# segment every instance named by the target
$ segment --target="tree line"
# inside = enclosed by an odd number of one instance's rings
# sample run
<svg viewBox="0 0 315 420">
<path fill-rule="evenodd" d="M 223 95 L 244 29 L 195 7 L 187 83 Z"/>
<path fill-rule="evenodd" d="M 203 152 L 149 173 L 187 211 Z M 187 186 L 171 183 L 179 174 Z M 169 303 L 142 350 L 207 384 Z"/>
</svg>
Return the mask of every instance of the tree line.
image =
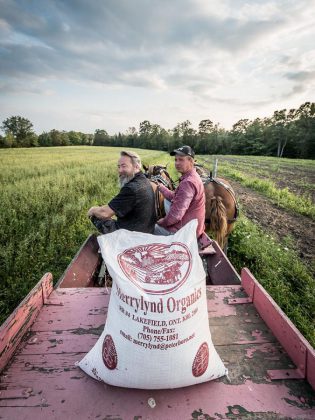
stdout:
<svg viewBox="0 0 315 420">
<path fill-rule="evenodd" d="M 27 119 L 20 116 L 13 116 L 3 121 L 1 128 L 5 134 L 0 136 L 0 147 L 41 147 L 82 145 L 132 147 L 157 150 L 170 151 L 185 143 L 192 146 L 197 154 L 219 154 L 258 155 L 297 158 L 315 159 L 315 103 L 306 102 L 297 109 L 275 111 L 271 117 L 262 119 L 258 118 L 253 120 L 243 119 L 234 124 L 231 130 L 226 130 L 209 119 L 205 119 L 200 122 L 196 131 L 189 120 L 179 123 L 172 130 L 167 130 L 146 120 L 140 123 L 139 128 L 131 127 L 124 133 L 109 135 L 105 129 L 97 129 L 94 134 L 87 134 L 75 131 L 63 131 L 53 130 L 36 135 L 33 129 L 33 124 Z"/>
</svg>

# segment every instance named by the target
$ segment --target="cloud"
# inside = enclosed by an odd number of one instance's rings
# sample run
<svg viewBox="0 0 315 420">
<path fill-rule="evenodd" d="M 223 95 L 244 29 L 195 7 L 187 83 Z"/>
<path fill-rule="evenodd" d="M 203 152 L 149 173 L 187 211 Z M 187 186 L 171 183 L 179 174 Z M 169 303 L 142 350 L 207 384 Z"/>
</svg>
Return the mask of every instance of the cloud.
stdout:
<svg viewBox="0 0 315 420">
<path fill-rule="evenodd" d="M 142 0 L 137 2 L 119 1 L 94 2 L 76 1 L 42 1 L 39 8 L 35 8 L 35 3 L 23 1 L 2 2 L 2 12 L 4 25 L 11 28 L 11 34 L 6 41 L 1 42 L 1 56 L 7 62 L 1 69 L 2 74 L 19 77 L 23 74 L 45 75 L 52 76 L 62 72 L 66 78 L 72 74 L 75 78 L 86 77 L 106 83 L 113 80 L 133 84 L 142 83 L 138 76 L 139 71 L 151 72 L 154 68 L 162 73 L 171 65 L 181 66 L 181 50 L 198 51 L 200 60 L 203 52 L 212 53 L 222 50 L 230 52 L 242 51 L 270 32 L 274 31 L 282 24 L 278 18 L 270 21 L 257 19 L 250 21 L 228 17 L 224 19 L 214 16 L 205 16 L 194 11 L 195 3 L 190 1 L 160 2 L 165 7 Z M 156 76 L 152 82 L 152 87 L 162 85 L 156 83 Z M 126 71 L 131 75 L 126 77 Z"/>
<path fill-rule="evenodd" d="M 313 46 L 315 9 L 307 0 L 296 2 L 288 0 L 254 0 L 250 2 L 239 0 L 180 0 L 152 2 L 145 0 L 109 0 L 103 1 L 63 0 L 32 2 L 25 0 L 0 0 L 1 15 L 0 24 L 0 95 L 8 95 L 20 92 L 54 97 L 59 95 L 57 86 L 67 84 L 71 92 L 90 89 L 96 96 L 95 87 L 103 98 L 110 92 L 137 88 L 136 96 L 165 102 L 179 99 L 185 101 L 185 107 L 193 105 L 202 110 L 213 103 L 224 104 L 242 108 L 274 104 L 278 99 L 292 97 L 309 90 L 308 83 L 312 86 L 315 61 L 315 55 Z M 132 109 L 133 105 L 130 99 L 127 109 Z M 164 101 L 158 95 L 165 95 Z"/>
<path fill-rule="evenodd" d="M 304 71 L 292 72 L 285 74 L 285 78 L 286 77 L 290 80 L 292 80 L 302 82 L 315 81 L 315 70 L 313 71 Z"/>
<path fill-rule="evenodd" d="M 52 89 L 48 89 L 44 88 L 37 84 L 31 83 L 32 84 L 18 83 L 20 82 L 13 83 L 9 82 L 3 83 L 0 82 L 0 92 L 7 94 L 11 94 L 20 95 L 25 93 L 30 94 L 39 95 L 50 96 L 54 94 L 54 92 Z"/>
</svg>

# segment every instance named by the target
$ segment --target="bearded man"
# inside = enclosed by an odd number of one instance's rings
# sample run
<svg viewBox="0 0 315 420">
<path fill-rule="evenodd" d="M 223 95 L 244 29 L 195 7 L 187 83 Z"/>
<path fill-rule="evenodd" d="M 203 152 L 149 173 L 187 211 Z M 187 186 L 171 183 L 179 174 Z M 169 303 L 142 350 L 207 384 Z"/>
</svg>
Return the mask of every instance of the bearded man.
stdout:
<svg viewBox="0 0 315 420">
<path fill-rule="evenodd" d="M 130 151 L 121 151 L 118 166 L 119 183 L 121 188 L 120 191 L 107 205 L 89 208 L 88 216 L 92 222 L 100 232 L 104 234 L 112 232 L 118 229 L 124 229 L 147 233 L 153 233 L 156 220 L 155 201 L 154 193 L 149 181 L 141 171 L 141 159 L 137 153 Z M 112 219 L 116 216 L 117 220 Z"/>
</svg>

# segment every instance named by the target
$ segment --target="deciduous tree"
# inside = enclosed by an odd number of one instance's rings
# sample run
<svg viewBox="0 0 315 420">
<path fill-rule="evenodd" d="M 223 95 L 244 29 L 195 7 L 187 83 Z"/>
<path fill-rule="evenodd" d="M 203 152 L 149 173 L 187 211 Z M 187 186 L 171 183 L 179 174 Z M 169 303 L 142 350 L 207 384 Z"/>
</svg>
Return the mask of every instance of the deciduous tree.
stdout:
<svg viewBox="0 0 315 420">
<path fill-rule="evenodd" d="M 27 119 L 20 116 L 12 116 L 3 121 L 1 128 L 6 134 L 11 133 L 14 138 L 13 146 L 18 147 L 26 147 L 33 146 L 37 145 L 37 139 L 36 135 L 33 130 L 33 125 L 30 120 Z"/>
<path fill-rule="evenodd" d="M 110 144 L 110 139 L 108 134 L 106 130 L 102 129 L 96 129 L 95 132 L 94 136 L 94 140 L 93 145 L 98 146 L 109 146 Z"/>
</svg>

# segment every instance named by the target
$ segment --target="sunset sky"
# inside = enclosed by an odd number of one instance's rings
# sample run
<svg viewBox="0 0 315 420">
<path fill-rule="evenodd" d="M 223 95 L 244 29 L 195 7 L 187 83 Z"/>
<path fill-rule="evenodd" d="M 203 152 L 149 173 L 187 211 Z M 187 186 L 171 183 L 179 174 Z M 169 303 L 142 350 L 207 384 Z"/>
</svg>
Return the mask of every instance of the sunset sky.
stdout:
<svg viewBox="0 0 315 420">
<path fill-rule="evenodd" d="M 20 115 L 31 120 L 37 133 L 54 129 L 92 133 L 100 127 L 111 133 L 124 132 L 132 125 L 138 129 L 140 121 L 147 120 L 169 129 L 188 118 L 196 129 L 201 119 L 209 119 L 227 129 L 240 119 L 271 116 L 275 110 L 297 108 L 306 101 L 315 101 L 315 1 L 223 0 L 89 0 L 54 0 L 20 1 L 0 0 L 0 122 L 13 115 Z"/>
</svg>

